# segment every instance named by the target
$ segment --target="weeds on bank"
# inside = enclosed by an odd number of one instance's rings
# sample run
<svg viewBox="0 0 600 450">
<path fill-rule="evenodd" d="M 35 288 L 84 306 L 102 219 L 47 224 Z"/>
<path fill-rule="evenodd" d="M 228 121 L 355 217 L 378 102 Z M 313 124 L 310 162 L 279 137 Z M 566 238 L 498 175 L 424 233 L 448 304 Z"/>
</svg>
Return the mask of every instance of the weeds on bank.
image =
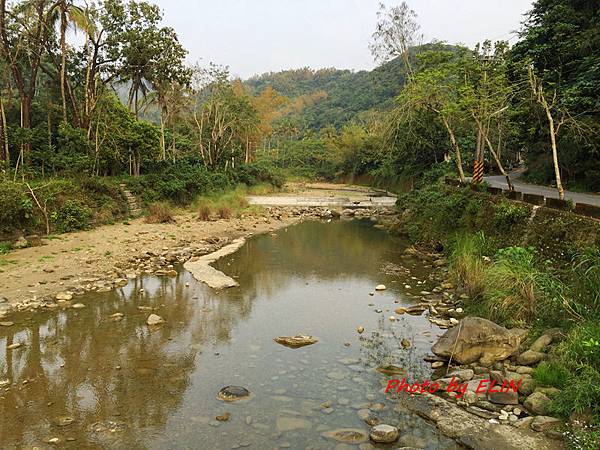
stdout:
<svg viewBox="0 0 600 450">
<path fill-rule="evenodd" d="M 159 223 L 169 223 L 174 221 L 172 208 L 168 204 L 164 202 L 158 202 L 151 204 L 148 208 L 148 212 L 146 217 L 145 222 L 154 224 Z"/>
<path fill-rule="evenodd" d="M 485 272 L 483 256 L 485 244 L 485 238 L 482 232 L 475 235 L 463 235 L 457 236 L 451 245 L 450 264 L 451 270 L 455 280 L 458 284 L 464 287 L 470 299 L 477 299 L 485 292 Z"/>
<path fill-rule="evenodd" d="M 551 355 L 549 360 L 538 365 L 533 376 L 539 385 L 556 387 L 561 390 L 552 400 L 551 406 L 553 413 L 567 418 L 574 412 L 589 412 L 593 421 L 586 429 L 570 430 L 567 434 L 567 448 L 596 449 L 599 443 L 600 409 L 600 250 L 595 248 L 583 251 L 573 259 L 573 265 L 562 268 L 561 273 L 539 258 L 534 248 L 508 247 L 498 250 L 492 258 L 486 258 L 491 246 L 483 234 L 463 235 L 455 238 L 450 247 L 450 275 L 470 294 L 465 306 L 470 314 L 478 315 L 509 327 L 515 326 L 545 328 L 561 325 L 566 336 Z"/>
<path fill-rule="evenodd" d="M 566 385 L 569 377 L 569 371 L 560 363 L 556 361 L 544 361 L 537 366 L 534 371 L 533 377 L 538 384 L 542 386 L 546 386 L 555 387 L 561 389 Z"/>
<path fill-rule="evenodd" d="M 455 238 L 452 243 L 449 257 L 451 274 L 458 285 L 464 288 L 470 299 L 467 305 L 472 313 L 478 314 L 504 325 L 515 326 L 532 325 L 536 321 L 553 326 L 558 325 L 568 319 L 578 319 L 577 307 L 571 302 L 567 286 L 547 267 L 539 267 L 534 248 L 510 247 L 498 250 L 493 258 L 489 258 L 484 255 L 492 253 L 490 244 L 481 232 L 474 235 L 462 235 Z"/>
<path fill-rule="evenodd" d="M 209 221 L 216 218 L 223 219 L 228 219 L 239 216 L 244 212 L 255 212 L 257 207 L 249 205 L 246 196 L 249 191 L 246 187 L 239 187 L 234 190 L 216 195 L 207 196 L 197 199 L 194 206 L 198 212 L 198 219 L 202 221 Z M 267 188 L 259 185 L 258 190 Z"/>
</svg>

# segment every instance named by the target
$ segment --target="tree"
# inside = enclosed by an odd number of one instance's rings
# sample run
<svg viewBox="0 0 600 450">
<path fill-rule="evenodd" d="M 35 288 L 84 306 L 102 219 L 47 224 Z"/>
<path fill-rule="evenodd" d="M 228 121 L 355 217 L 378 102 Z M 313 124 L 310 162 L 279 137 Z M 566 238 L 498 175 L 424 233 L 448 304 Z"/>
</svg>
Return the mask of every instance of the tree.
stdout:
<svg viewBox="0 0 600 450">
<path fill-rule="evenodd" d="M 564 189 L 562 184 L 560 167 L 558 158 L 557 137 L 562 126 L 573 120 L 569 111 L 560 101 L 557 88 L 552 89 L 547 93 L 545 90 L 543 81 L 535 74 L 533 67 L 529 66 L 528 71 L 531 90 L 535 101 L 542 108 L 547 120 L 550 139 L 556 186 L 559 194 L 559 199 L 564 199 Z"/>
<path fill-rule="evenodd" d="M 32 103 L 37 90 L 38 74 L 48 42 L 51 17 L 50 0 L 34 0 L 24 3 L 16 4 L 10 13 L 7 8 L 6 0 L 0 0 L 0 54 L 7 63 L 9 67 L 20 98 L 20 124 L 26 135 L 32 124 Z M 25 141 L 21 147 L 15 175 L 19 166 L 19 160 L 23 165 L 28 157 L 31 147 L 29 136 L 25 136 Z"/>
<path fill-rule="evenodd" d="M 567 110 L 585 130 L 585 135 L 581 135 L 579 127 L 563 127 L 556 136 L 558 157 L 561 168 L 561 181 L 571 181 L 595 191 L 600 190 L 600 141 L 597 137 L 600 133 L 600 2 L 584 0 L 536 0 L 527 16 L 520 34 L 520 39 L 511 50 L 511 61 L 517 81 L 521 77 L 529 83 L 527 71 L 530 64 L 541 84 L 546 101 L 551 104 L 556 92 L 555 119 L 559 120 L 560 110 Z M 552 134 L 548 127 L 546 112 L 539 121 L 537 110 L 543 110 L 544 106 L 537 101 L 533 104 L 527 101 L 520 105 L 516 105 L 519 111 L 518 121 L 521 125 L 518 137 L 526 149 L 531 175 L 544 182 L 557 178 L 554 163 L 547 150 L 548 135 Z M 595 136 L 589 139 L 591 131 Z M 524 96 L 529 101 L 531 96 Z"/>
<path fill-rule="evenodd" d="M 410 58 L 410 49 L 420 43 L 422 36 L 420 32 L 420 25 L 416 22 L 417 15 L 414 10 L 410 9 L 407 3 L 404 1 L 398 6 L 388 8 L 381 2 L 377 16 L 378 20 L 375 31 L 372 36 L 373 41 L 370 45 L 370 49 L 376 60 L 386 62 L 397 57 L 401 57 L 410 79 L 413 74 Z"/>
<path fill-rule="evenodd" d="M 75 5 L 71 0 L 59 0 L 58 7 L 60 18 L 60 45 L 61 53 L 60 76 L 60 86 L 62 102 L 63 118 L 64 123 L 68 122 L 67 103 L 67 96 L 66 92 L 67 88 L 66 72 L 67 60 L 66 31 L 70 24 L 84 31 L 89 34 L 93 25 L 84 9 Z"/>
<path fill-rule="evenodd" d="M 510 177 L 503 165 L 501 158 L 502 130 L 507 127 L 507 113 L 518 88 L 510 84 L 507 77 L 506 68 L 508 45 L 504 42 L 497 42 L 493 47 L 490 41 L 486 41 L 481 45 L 477 45 L 472 55 L 467 53 L 461 61 L 465 71 L 465 84 L 460 93 L 463 106 L 469 112 L 476 124 L 477 136 L 477 159 L 483 160 L 484 148 L 487 146 L 499 170 L 506 179 L 510 190 L 514 190 Z M 497 147 L 493 144 L 490 138 L 492 128 L 496 129 L 498 134 Z"/>
<path fill-rule="evenodd" d="M 202 69 L 196 68 L 195 77 L 198 99 L 193 114 L 195 123 L 200 154 L 206 165 L 210 167 L 228 166 L 230 162 L 234 165 L 237 158 L 243 153 L 245 161 L 250 161 L 254 143 L 251 138 L 258 132 L 260 120 L 250 97 L 244 90 L 240 83 L 231 83 L 228 79 L 228 69 L 212 65 L 209 69 Z"/>
<path fill-rule="evenodd" d="M 462 151 L 457 135 L 457 130 L 465 120 L 465 115 L 460 103 L 460 89 L 463 84 L 463 76 L 460 66 L 461 56 L 452 51 L 438 50 L 430 50 L 419 54 L 421 66 L 420 70 L 416 72 L 410 82 L 400 94 L 396 114 L 405 117 L 415 111 L 422 109 L 431 111 L 438 117 L 447 132 L 454 155 L 458 175 L 461 182 L 465 181 L 464 172 L 462 166 Z M 458 51 L 464 53 L 465 48 Z"/>
</svg>

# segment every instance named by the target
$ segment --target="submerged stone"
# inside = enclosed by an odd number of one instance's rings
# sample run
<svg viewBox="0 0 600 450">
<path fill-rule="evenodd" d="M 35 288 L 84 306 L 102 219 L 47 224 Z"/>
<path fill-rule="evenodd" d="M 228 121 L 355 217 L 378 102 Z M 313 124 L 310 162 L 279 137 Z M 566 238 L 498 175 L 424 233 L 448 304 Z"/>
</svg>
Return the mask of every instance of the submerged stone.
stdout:
<svg viewBox="0 0 600 450">
<path fill-rule="evenodd" d="M 385 375 L 404 375 L 407 373 L 406 369 L 390 364 L 386 365 L 384 365 L 378 366 L 376 370 L 381 373 Z"/>
<path fill-rule="evenodd" d="M 154 326 L 162 324 L 165 322 L 163 318 L 155 314 L 151 314 L 147 319 L 147 324 L 150 326 Z"/>
<path fill-rule="evenodd" d="M 218 399 L 223 401 L 230 402 L 234 402 L 240 400 L 247 399 L 250 395 L 250 391 L 243 387 L 237 386 L 226 386 L 220 390 L 217 396 Z"/>
<path fill-rule="evenodd" d="M 366 432 L 360 429 L 346 428 L 342 428 L 322 433 L 321 436 L 327 439 L 331 439 L 341 443 L 352 444 L 359 444 L 368 442 L 369 438 Z"/>
</svg>

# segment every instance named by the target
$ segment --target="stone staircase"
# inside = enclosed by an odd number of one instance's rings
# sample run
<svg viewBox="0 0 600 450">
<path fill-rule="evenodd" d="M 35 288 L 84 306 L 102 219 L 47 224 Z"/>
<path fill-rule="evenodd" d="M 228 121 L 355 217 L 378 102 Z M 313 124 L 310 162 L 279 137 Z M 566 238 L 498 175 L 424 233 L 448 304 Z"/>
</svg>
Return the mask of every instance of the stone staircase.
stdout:
<svg viewBox="0 0 600 450">
<path fill-rule="evenodd" d="M 137 217 L 142 214 L 142 210 L 136 197 L 127 189 L 127 185 L 121 182 L 120 188 L 126 199 L 128 204 L 129 214 L 130 217 Z"/>
</svg>

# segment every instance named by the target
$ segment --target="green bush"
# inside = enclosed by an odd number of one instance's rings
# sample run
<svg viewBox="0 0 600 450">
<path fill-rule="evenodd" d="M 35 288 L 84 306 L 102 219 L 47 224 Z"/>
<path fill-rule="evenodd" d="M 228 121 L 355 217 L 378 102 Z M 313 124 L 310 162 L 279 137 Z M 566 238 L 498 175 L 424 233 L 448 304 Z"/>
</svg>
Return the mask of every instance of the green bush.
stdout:
<svg viewBox="0 0 600 450">
<path fill-rule="evenodd" d="M 502 231 L 509 231 L 517 225 L 524 224 L 530 215 L 530 209 L 526 206 L 507 201 L 503 201 L 495 206 L 494 223 L 495 226 Z"/>
<path fill-rule="evenodd" d="M 237 181 L 242 183 L 247 186 L 251 186 L 263 183 L 268 183 L 275 187 L 280 188 L 284 185 L 285 179 L 281 170 L 274 165 L 271 161 L 265 160 L 257 160 L 259 161 L 249 164 L 241 165 L 236 171 L 236 175 Z"/>
<path fill-rule="evenodd" d="M 8 180 L 0 182 L 0 232 L 11 233 L 13 230 L 26 228 L 30 223 L 33 216 L 33 204 L 30 197 L 26 196 L 25 187 L 20 183 L 13 182 Z"/>
<path fill-rule="evenodd" d="M 92 215 L 92 210 L 88 207 L 75 200 L 67 200 L 63 206 L 59 210 L 52 213 L 51 216 L 53 221 L 60 232 L 67 232 L 85 229 L 89 226 Z"/>
<path fill-rule="evenodd" d="M 590 366 L 600 372 L 600 321 L 591 317 L 589 321 L 579 325 L 571 330 L 565 340 L 560 345 L 558 351 L 564 361 L 569 364 L 571 369 L 575 369 L 581 366 Z"/>
</svg>

